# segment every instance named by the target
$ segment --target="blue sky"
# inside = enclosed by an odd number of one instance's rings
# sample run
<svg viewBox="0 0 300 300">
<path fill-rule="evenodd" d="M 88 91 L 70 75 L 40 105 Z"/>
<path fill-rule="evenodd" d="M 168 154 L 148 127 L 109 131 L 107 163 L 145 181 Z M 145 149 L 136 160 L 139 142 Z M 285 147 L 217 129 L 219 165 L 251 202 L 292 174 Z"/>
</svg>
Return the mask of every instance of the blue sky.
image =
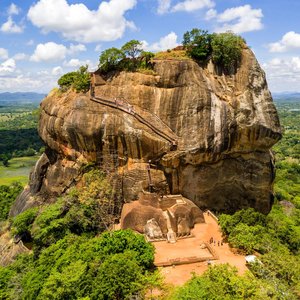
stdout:
<svg viewBox="0 0 300 300">
<path fill-rule="evenodd" d="M 88 63 L 91 69 L 96 68 L 101 51 L 112 46 L 119 47 L 132 38 L 144 41 L 145 48 L 151 51 L 167 50 L 181 43 L 183 33 L 194 28 L 208 29 L 210 32 L 231 30 L 243 36 L 266 72 L 269 86 L 272 92 L 295 91 L 300 92 L 300 0 L 257 0 L 253 1 L 235 0 L 110 0 L 103 1 L 89 0 L 43 0 L 33 1 L 29 0 L 17 1 L 0 0 L 0 92 L 9 91 L 24 91 L 49 92 L 56 84 L 57 79 L 63 74 L 76 69 L 81 65 Z"/>
</svg>

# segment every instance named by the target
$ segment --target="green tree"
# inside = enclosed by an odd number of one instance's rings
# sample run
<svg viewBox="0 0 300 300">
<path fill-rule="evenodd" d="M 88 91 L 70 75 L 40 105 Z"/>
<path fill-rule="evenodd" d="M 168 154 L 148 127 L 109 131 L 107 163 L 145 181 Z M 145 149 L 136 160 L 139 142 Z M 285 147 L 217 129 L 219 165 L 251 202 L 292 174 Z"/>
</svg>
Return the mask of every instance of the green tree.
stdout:
<svg viewBox="0 0 300 300">
<path fill-rule="evenodd" d="M 128 299 L 134 294 L 142 290 L 143 288 L 143 275 L 141 267 L 137 263 L 134 256 L 131 256 L 130 252 L 121 253 L 112 255 L 105 260 L 101 265 L 99 269 L 95 282 L 94 290 L 92 295 L 92 299 L 106 299 L 119 300 Z"/>
<path fill-rule="evenodd" d="M 153 59 L 155 55 L 154 53 L 147 51 L 142 51 L 140 56 L 141 62 L 141 67 L 146 69 L 150 69 L 152 68 L 151 59 Z"/>
<path fill-rule="evenodd" d="M 222 33 L 217 34 L 217 33 L 212 34 L 211 39 L 212 55 L 212 59 L 214 63 L 223 67 L 226 71 L 230 72 L 237 68 L 241 60 L 242 54 L 242 49 L 245 42 L 241 37 L 230 32 Z"/>
<path fill-rule="evenodd" d="M 123 45 L 121 49 L 125 56 L 131 59 L 135 59 L 138 57 L 139 57 L 143 50 L 142 48 L 142 44 L 140 41 L 136 40 L 131 40 Z"/>
<path fill-rule="evenodd" d="M 238 276 L 236 268 L 226 264 L 222 264 L 211 267 L 201 276 L 194 275 L 194 277 L 182 287 L 178 289 L 172 297 L 172 299 L 189 300 L 196 300 L 201 299 L 214 300 L 261 299 L 265 299 L 259 297 L 259 287 L 254 277 L 249 274 L 244 276 Z"/>
<path fill-rule="evenodd" d="M 31 228 L 32 223 L 33 223 L 38 212 L 38 208 L 36 207 L 34 207 L 26 210 L 14 218 L 12 226 L 13 226 L 12 231 L 15 234 L 22 234 L 29 233 Z"/>
<path fill-rule="evenodd" d="M 23 189 L 22 185 L 18 182 L 16 182 L 9 186 L 3 185 L 0 186 L 0 221 L 6 220 L 8 216 L 10 208 L 12 204 Z"/>
<path fill-rule="evenodd" d="M 90 86 L 90 75 L 88 71 L 88 65 L 84 65 L 86 66 L 81 66 L 77 72 L 76 71 L 76 75 L 74 79 L 73 87 L 75 88 L 76 92 L 86 92 L 89 90 Z"/>
<path fill-rule="evenodd" d="M 99 58 L 99 67 L 102 71 L 107 72 L 118 69 L 119 64 L 125 57 L 124 53 L 120 49 L 113 47 L 108 49 L 107 49 L 102 52 Z"/>
<path fill-rule="evenodd" d="M 71 88 L 74 82 L 75 81 L 78 74 L 74 71 L 75 72 L 70 72 L 63 75 L 58 79 L 58 84 L 60 88 L 62 91 L 66 91 L 70 88 Z"/>
<path fill-rule="evenodd" d="M 146 269 L 153 266 L 154 256 L 154 248 L 152 244 L 146 243 L 143 236 L 135 234 L 132 230 L 129 229 L 125 230 L 114 231 L 113 233 L 109 232 L 104 232 L 101 237 L 99 241 L 99 246 L 101 247 L 103 255 L 122 253 L 127 250 L 130 250 L 134 255 L 135 253 L 135 258 L 139 265 Z"/>
<path fill-rule="evenodd" d="M 86 92 L 89 90 L 90 86 L 90 75 L 88 71 L 88 65 L 84 66 L 81 66 L 78 70 L 74 72 L 70 72 L 65 74 L 59 78 L 58 83 L 59 86 L 62 91 L 66 91 L 71 88 L 73 88 L 78 92 Z"/>
<path fill-rule="evenodd" d="M 207 60 L 212 51 L 211 44 L 211 36 L 207 31 L 195 28 L 190 31 L 188 31 L 184 34 L 182 43 L 185 47 L 188 55 L 194 59 L 196 60 L 203 61 Z"/>
</svg>

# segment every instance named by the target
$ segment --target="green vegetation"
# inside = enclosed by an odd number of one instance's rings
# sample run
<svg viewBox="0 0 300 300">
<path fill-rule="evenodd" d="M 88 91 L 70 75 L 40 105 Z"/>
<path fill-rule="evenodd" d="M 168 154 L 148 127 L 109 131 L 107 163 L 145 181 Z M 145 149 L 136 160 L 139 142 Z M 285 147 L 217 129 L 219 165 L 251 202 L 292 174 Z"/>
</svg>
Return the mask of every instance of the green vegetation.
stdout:
<svg viewBox="0 0 300 300">
<path fill-rule="evenodd" d="M 32 156 L 28 157 L 21 157 L 13 158 L 8 161 L 8 166 L 1 166 L 0 164 L 0 185 L 10 185 L 14 183 L 15 182 L 19 182 L 20 184 L 24 186 L 28 183 L 29 174 L 39 157 L 40 156 Z"/>
<path fill-rule="evenodd" d="M 183 37 L 183 43 L 189 56 L 197 61 L 202 62 L 207 62 L 211 58 L 215 65 L 220 67 L 226 72 L 233 72 L 238 66 L 241 60 L 242 48 L 245 43 L 244 39 L 230 32 L 222 33 L 216 33 L 210 34 L 206 31 L 195 28 L 190 31 L 186 32 Z"/>
<path fill-rule="evenodd" d="M 274 189 L 276 198 L 279 200 L 291 201 L 298 208 L 300 208 L 300 135 L 300 107 L 299 100 L 290 101 L 287 102 L 283 101 L 276 103 L 278 110 L 281 122 L 284 128 L 284 134 L 283 138 L 279 143 L 275 145 L 274 150 L 276 154 L 276 176 Z"/>
<path fill-rule="evenodd" d="M 111 71 L 119 71 L 124 70 L 133 72 L 138 71 L 148 70 L 152 70 L 152 65 L 151 60 L 155 55 L 151 52 L 147 52 L 142 50 L 142 43 L 137 40 L 131 40 L 123 45 L 120 49 L 114 47 L 104 50 L 101 54 L 99 58 L 99 67 L 102 72 L 107 73 Z"/>
<path fill-rule="evenodd" d="M 153 270 L 154 246 L 146 242 L 143 236 L 132 232 L 131 230 L 109 231 L 99 234 L 109 228 L 114 220 L 113 213 L 115 208 L 111 201 L 114 194 L 104 174 L 97 170 L 92 170 L 84 175 L 83 187 L 80 191 L 74 189 L 66 196 L 55 203 L 43 208 L 32 208 L 27 210 L 15 217 L 12 223 L 12 230 L 14 234 L 29 237 L 33 245 L 33 254 L 20 256 L 14 263 L 5 268 L 0 268 L 0 299 L 77 299 L 85 297 L 84 299 L 127 299 L 134 295 L 142 296 L 145 290 L 150 287 L 153 282 L 153 278 L 159 278 Z"/>
<path fill-rule="evenodd" d="M 211 43 L 212 35 L 208 34 L 208 31 L 201 30 L 196 28 L 195 28 L 190 31 L 186 32 L 183 37 L 183 41 L 182 43 L 186 49 L 187 50 L 187 54 L 194 59 L 200 61 L 205 61 L 209 57 L 212 52 L 212 47 Z"/>
<path fill-rule="evenodd" d="M 16 198 L 23 188 L 21 184 L 19 183 L 13 183 L 13 184 L 9 186 L 5 185 L 0 185 L 0 222 L 6 220 L 8 216 L 9 211 L 12 204 L 15 200 Z"/>
<path fill-rule="evenodd" d="M 70 89 L 71 88 L 75 89 L 76 92 L 86 92 L 89 90 L 90 86 L 90 75 L 88 71 L 88 67 L 87 65 L 85 66 L 81 66 L 78 70 L 74 72 L 70 72 L 65 74 L 59 78 L 58 83 L 60 90 L 64 92 Z"/>
<path fill-rule="evenodd" d="M 225 72 L 233 72 L 238 66 L 241 60 L 242 48 L 245 42 L 241 37 L 229 32 L 217 34 L 216 33 L 210 34 L 206 31 L 195 28 L 186 32 L 183 37 L 183 42 L 184 50 L 178 49 L 169 50 L 161 52 L 155 54 L 150 52 L 143 51 L 141 42 L 137 40 L 132 40 L 126 43 L 119 49 L 114 47 L 104 50 L 99 57 L 99 68 L 103 73 L 107 73 L 111 71 L 120 71 L 124 70 L 133 72 L 153 69 L 152 59 L 183 59 L 183 60 L 191 58 L 201 63 L 205 63 L 210 59 Z"/>
<path fill-rule="evenodd" d="M 269 286 L 262 286 L 262 282 L 254 277 L 250 272 L 243 276 L 239 276 L 236 268 L 227 264 L 212 266 L 201 276 L 195 276 L 181 288 L 180 288 L 174 293 L 170 299 L 179 300 L 196 300 L 200 299 L 215 300 L 222 300 L 226 299 L 230 300 L 249 299 L 273 299 L 270 294 L 274 292 Z"/>
<path fill-rule="evenodd" d="M 39 137 L 37 131 L 37 125 L 39 116 L 39 112 L 35 107 L 34 111 L 32 105 L 27 106 L 23 105 L 21 106 L 9 106 L 1 108 L 0 117 L 0 131 L 1 135 L 0 148 L 0 160 L 5 167 L 9 166 L 9 160 L 14 157 L 32 156 L 38 153 L 43 146 L 42 142 Z"/>
<path fill-rule="evenodd" d="M 236 69 L 239 65 L 241 60 L 242 50 L 243 45 L 245 42 L 241 37 L 229 32 L 224 33 L 220 33 L 218 34 L 214 33 L 211 38 L 212 58 L 213 62 L 217 65 L 228 71 L 232 71 Z"/>
<path fill-rule="evenodd" d="M 37 215 L 38 209 L 36 208 L 32 208 L 25 211 L 14 218 L 12 225 L 12 232 L 14 235 L 18 235 L 27 234 L 30 232 L 31 226 Z"/>
<path fill-rule="evenodd" d="M 93 238 L 71 234 L 67 235 L 41 252 L 37 258 L 32 255 L 21 256 L 15 263 L 6 268 L 0 268 L 0 284 L 2 296 L 0 299 L 78 299 L 84 297 L 88 299 L 126 299 L 135 294 L 139 294 L 143 292 L 145 284 L 151 276 L 147 271 L 149 261 L 153 258 L 154 251 L 152 245 L 145 242 L 143 237 L 134 233 L 130 230 L 109 232 Z M 105 248 L 111 248 L 116 244 L 122 244 L 122 249 L 117 249 L 112 253 L 106 252 Z M 142 260 L 136 260 L 140 256 L 139 249 L 142 245 L 143 255 L 147 257 L 146 263 Z M 102 247 L 103 243 L 106 247 Z"/>
</svg>

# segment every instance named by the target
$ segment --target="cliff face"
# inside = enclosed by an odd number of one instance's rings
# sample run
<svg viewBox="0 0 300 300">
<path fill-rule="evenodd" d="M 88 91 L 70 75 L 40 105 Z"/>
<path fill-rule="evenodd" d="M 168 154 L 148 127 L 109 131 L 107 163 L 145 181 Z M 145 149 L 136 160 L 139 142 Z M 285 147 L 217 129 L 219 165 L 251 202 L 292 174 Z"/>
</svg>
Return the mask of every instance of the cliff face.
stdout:
<svg viewBox="0 0 300 300">
<path fill-rule="evenodd" d="M 41 112 L 39 132 L 47 147 L 32 173 L 29 185 L 19 197 L 10 213 L 14 216 L 28 207 L 51 199 L 63 193 L 71 186 L 80 181 L 82 166 L 91 162 L 102 168 L 119 174 L 122 179 L 122 191 L 125 201 L 135 200 L 139 192 L 148 187 L 148 163 L 151 159 L 151 178 L 154 189 L 176 194 L 180 193 L 200 207 L 221 211 L 232 211 L 251 206 L 266 214 L 270 210 L 272 202 L 272 183 L 274 178 L 273 161 L 270 149 L 281 137 L 279 120 L 268 89 L 264 73 L 250 50 L 246 47 L 243 51 L 242 62 L 236 73 L 232 75 L 225 75 L 210 62 L 205 68 L 190 60 L 156 60 L 154 66 L 154 75 L 123 72 L 112 74 L 105 79 L 97 78 L 94 90 L 95 100 L 90 100 L 90 94 L 77 94 L 70 92 L 64 94 L 50 93 L 41 104 Z"/>
</svg>

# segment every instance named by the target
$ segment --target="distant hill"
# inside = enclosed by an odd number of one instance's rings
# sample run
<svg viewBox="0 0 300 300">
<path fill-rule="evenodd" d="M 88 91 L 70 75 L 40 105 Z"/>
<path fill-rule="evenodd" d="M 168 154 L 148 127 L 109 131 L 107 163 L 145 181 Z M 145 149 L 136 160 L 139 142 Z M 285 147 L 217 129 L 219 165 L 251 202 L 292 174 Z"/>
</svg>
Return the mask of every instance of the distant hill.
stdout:
<svg viewBox="0 0 300 300">
<path fill-rule="evenodd" d="M 47 94 L 43 94 L 31 92 L 17 92 L 13 93 L 7 92 L 3 92 L 5 93 L 0 93 L 0 105 L 10 105 L 29 104 L 39 104 L 41 101 L 46 95 Z"/>
<path fill-rule="evenodd" d="M 274 101 L 280 102 L 284 101 L 285 102 L 291 102 L 300 101 L 300 93 L 298 92 L 284 92 L 280 93 L 272 93 Z"/>
</svg>

